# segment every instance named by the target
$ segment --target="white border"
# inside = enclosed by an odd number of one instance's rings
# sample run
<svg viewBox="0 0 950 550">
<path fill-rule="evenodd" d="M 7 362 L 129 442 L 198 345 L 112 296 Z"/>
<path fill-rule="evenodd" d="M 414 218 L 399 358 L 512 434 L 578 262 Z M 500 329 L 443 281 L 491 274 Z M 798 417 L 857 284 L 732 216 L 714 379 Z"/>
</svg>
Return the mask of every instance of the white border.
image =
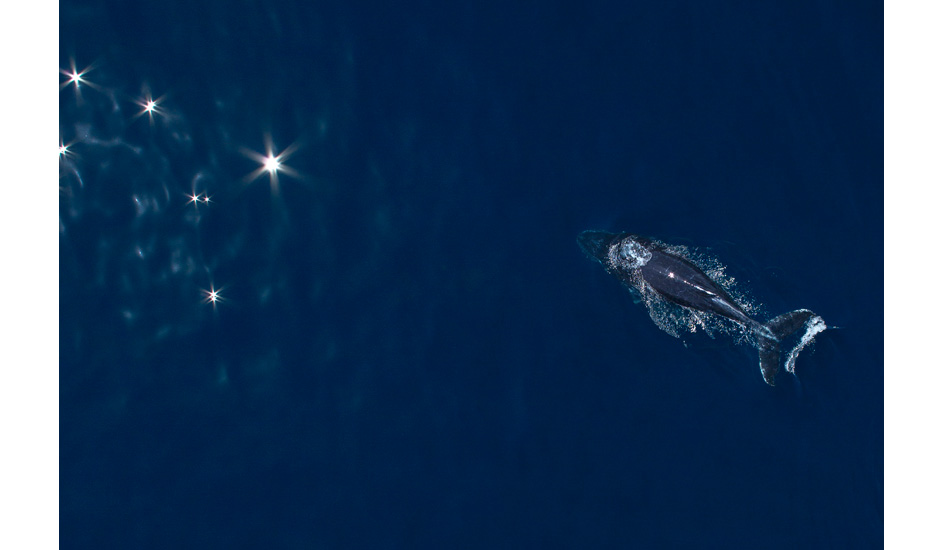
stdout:
<svg viewBox="0 0 950 550">
<path fill-rule="evenodd" d="M 59 544 L 58 307 L 59 281 L 58 258 L 58 117 L 59 69 L 58 3 L 50 0 L 8 4 L 0 21 L 0 55 L 3 77 L 0 99 L 0 158 L 5 168 L 0 185 L 0 283 L 3 290 L 0 336 L 0 421 L 3 453 L 0 480 L 3 512 L 0 516 L 0 546 L 7 548 L 57 548 Z"/>
</svg>

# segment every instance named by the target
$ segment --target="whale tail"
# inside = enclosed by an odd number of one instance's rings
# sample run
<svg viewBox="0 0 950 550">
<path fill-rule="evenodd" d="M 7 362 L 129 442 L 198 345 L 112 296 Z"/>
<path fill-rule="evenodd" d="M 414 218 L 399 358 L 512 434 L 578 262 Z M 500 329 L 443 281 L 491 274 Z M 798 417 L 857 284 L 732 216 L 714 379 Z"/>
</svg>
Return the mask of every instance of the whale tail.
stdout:
<svg viewBox="0 0 950 550">
<path fill-rule="evenodd" d="M 827 328 L 822 318 L 811 311 L 806 309 L 800 309 L 777 316 L 765 324 L 755 327 L 758 341 L 760 368 L 765 382 L 774 387 L 781 361 L 781 342 L 804 328 L 803 334 L 795 346 L 788 352 L 785 362 L 785 370 L 794 375 L 795 371 L 795 362 L 802 349 L 813 341 L 815 336 Z"/>
</svg>

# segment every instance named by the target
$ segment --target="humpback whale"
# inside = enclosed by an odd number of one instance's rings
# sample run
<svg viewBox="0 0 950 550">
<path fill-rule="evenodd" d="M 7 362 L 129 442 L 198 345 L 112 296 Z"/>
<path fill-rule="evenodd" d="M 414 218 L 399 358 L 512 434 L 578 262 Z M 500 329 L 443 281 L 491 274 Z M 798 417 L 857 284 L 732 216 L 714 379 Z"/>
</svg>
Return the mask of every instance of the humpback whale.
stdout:
<svg viewBox="0 0 950 550">
<path fill-rule="evenodd" d="M 747 309 L 716 280 L 725 281 L 721 268 L 704 270 L 688 258 L 686 247 L 673 247 L 662 242 L 628 233 L 615 234 L 603 231 L 584 231 L 577 238 L 578 244 L 588 257 L 600 263 L 610 274 L 614 276 L 638 299 L 645 303 L 655 323 L 668 333 L 678 337 L 680 328 L 687 327 L 693 332 L 700 326 L 712 335 L 710 328 L 723 319 L 748 335 L 759 351 L 760 370 L 766 383 L 774 386 L 781 366 L 782 342 L 800 330 L 804 334 L 798 342 L 786 355 L 785 370 L 794 376 L 795 361 L 802 348 L 812 342 L 815 335 L 827 328 L 821 317 L 806 309 L 795 310 L 778 316 L 764 323 L 754 320 Z"/>
</svg>

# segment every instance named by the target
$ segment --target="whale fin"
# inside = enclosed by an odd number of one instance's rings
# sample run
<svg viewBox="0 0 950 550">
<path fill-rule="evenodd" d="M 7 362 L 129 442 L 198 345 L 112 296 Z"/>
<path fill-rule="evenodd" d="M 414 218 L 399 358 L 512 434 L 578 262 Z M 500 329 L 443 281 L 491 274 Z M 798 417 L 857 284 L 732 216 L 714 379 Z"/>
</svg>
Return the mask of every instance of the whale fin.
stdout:
<svg viewBox="0 0 950 550">
<path fill-rule="evenodd" d="M 777 316 L 764 325 L 767 330 L 766 334 L 759 333 L 758 338 L 760 368 L 765 382 L 773 386 L 780 367 L 781 357 L 780 342 L 804 328 L 804 333 L 796 345 L 789 351 L 785 364 L 785 370 L 791 374 L 795 374 L 795 362 L 801 350 L 814 340 L 815 335 L 827 328 L 822 318 L 811 311 L 806 309 L 800 309 Z"/>
</svg>

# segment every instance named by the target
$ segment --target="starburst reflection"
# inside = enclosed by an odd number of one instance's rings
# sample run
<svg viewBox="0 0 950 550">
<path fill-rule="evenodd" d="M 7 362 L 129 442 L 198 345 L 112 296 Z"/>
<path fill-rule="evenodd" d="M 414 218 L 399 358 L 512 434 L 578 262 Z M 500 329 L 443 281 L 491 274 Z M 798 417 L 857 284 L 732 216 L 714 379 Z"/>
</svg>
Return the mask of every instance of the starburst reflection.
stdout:
<svg viewBox="0 0 950 550">
<path fill-rule="evenodd" d="M 60 138 L 59 152 L 59 156 L 61 161 L 66 160 L 75 156 L 74 152 L 69 149 L 75 142 L 65 143 Z"/>
<path fill-rule="evenodd" d="M 142 109 L 135 115 L 134 119 L 144 115 L 148 115 L 150 125 L 154 122 L 154 115 L 163 116 L 166 114 L 159 106 L 165 97 L 163 95 L 155 99 L 146 85 L 143 91 L 143 96 L 134 102 Z"/>
<path fill-rule="evenodd" d="M 186 193 L 185 195 L 188 199 L 188 204 L 194 204 L 197 210 L 198 204 L 208 205 L 214 201 L 210 201 L 210 197 L 207 193 L 201 192 L 203 193 Z"/>
<path fill-rule="evenodd" d="M 209 290 L 201 289 L 204 296 L 203 303 L 210 304 L 215 308 L 219 302 L 222 302 L 226 300 L 221 296 L 221 290 L 216 290 L 212 283 Z"/>
<path fill-rule="evenodd" d="M 60 88 L 62 89 L 70 85 L 74 86 L 74 90 L 76 95 L 77 100 L 81 100 L 81 86 L 88 86 L 94 89 L 99 88 L 84 77 L 95 68 L 93 63 L 89 65 L 80 71 L 77 70 L 75 60 L 70 59 L 70 70 L 60 69 L 60 72 L 68 79 L 61 83 Z"/>
<path fill-rule="evenodd" d="M 299 148 L 296 143 L 292 144 L 279 153 L 275 154 L 273 141 L 270 135 L 265 135 L 265 155 L 245 148 L 241 148 L 242 154 L 255 161 L 260 163 L 260 167 L 243 178 L 244 183 L 250 182 L 265 174 L 269 175 L 271 190 L 274 195 L 279 194 L 279 173 L 284 173 L 295 178 L 301 177 L 297 171 L 287 166 L 284 162 Z"/>
</svg>

